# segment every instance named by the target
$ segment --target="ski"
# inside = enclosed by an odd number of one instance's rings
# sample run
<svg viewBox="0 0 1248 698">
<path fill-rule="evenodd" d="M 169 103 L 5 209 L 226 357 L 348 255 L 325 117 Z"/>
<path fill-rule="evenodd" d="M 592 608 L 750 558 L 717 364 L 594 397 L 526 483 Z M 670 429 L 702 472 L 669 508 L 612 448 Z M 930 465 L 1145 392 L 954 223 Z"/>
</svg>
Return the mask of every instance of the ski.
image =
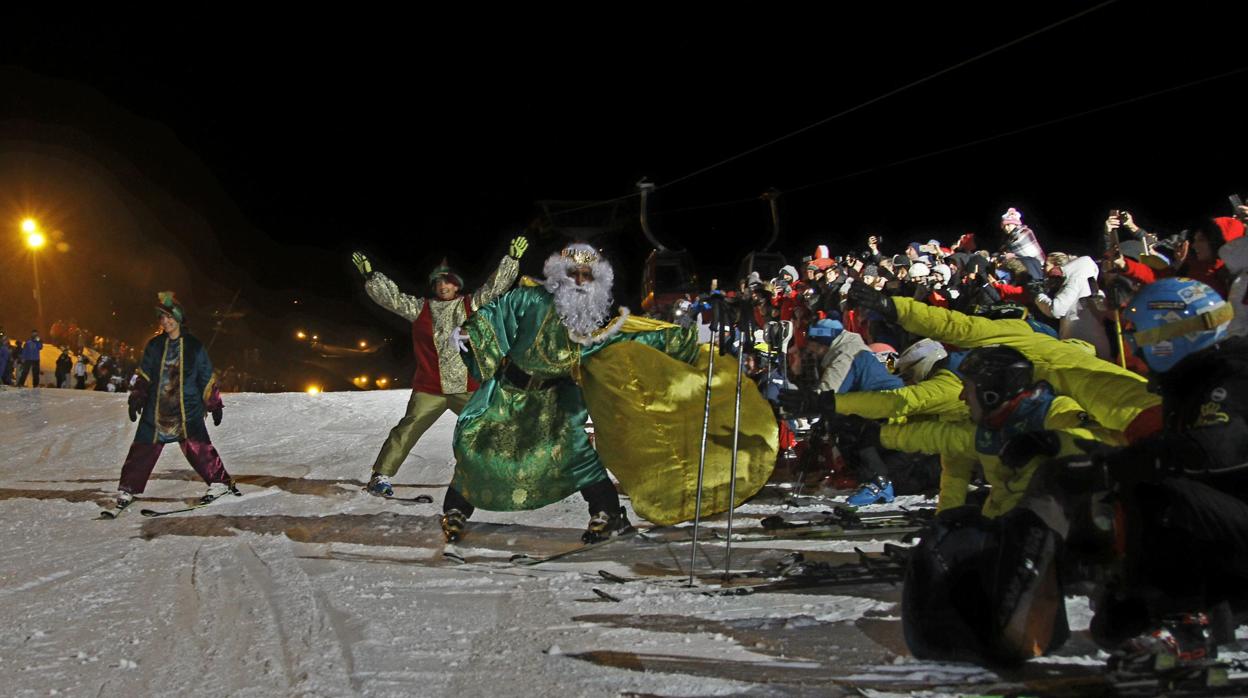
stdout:
<svg viewBox="0 0 1248 698">
<path fill-rule="evenodd" d="M 630 530 L 597 542 L 585 544 L 557 553 L 546 556 L 534 556 L 524 553 L 519 553 L 511 556 L 510 560 L 514 565 L 531 566 L 565 558 L 596 549 L 620 540 L 637 537 L 638 529 Z"/>
<path fill-rule="evenodd" d="M 378 495 L 373 493 L 368 490 L 367 485 L 360 490 L 366 493 L 377 498 L 388 501 L 415 503 L 422 504 L 433 503 L 433 496 L 426 494 L 422 494 L 411 497 L 403 497 Z"/>
<path fill-rule="evenodd" d="M 194 511 L 211 505 L 226 499 L 227 496 L 232 495 L 236 498 L 254 498 L 254 496 L 260 496 L 274 493 L 278 490 L 267 489 L 250 495 L 246 495 L 235 488 L 225 494 L 207 501 L 201 501 L 195 504 L 177 509 L 165 510 L 160 510 L 144 509 L 140 511 L 141 515 L 149 518 L 158 517 Z M 239 500 L 236 499 L 230 499 L 231 502 Z"/>
<path fill-rule="evenodd" d="M 825 562 L 807 562 L 801 553 L 791 553 L 780 560 L 774 568 L 760 571 L 761 576 L 780 578 L 768 582 L 702 591 L 707 596 L 738 596 L 758 593 L 779 592 L 843 586 L 859 586 L 871 584 L 898 584 L 904 580 L 909 548 L 886 544 L 882 557 L 872 557 L 860 549 L 854 548 L 859 558 L 857 562 L 833 565 Z"/>
<path fill-rule="evenodd" d="M 120 507 L 114 507 L 110 509 L 103 509 L 96 518 L 99 520 L 113 520 L 117 518 L 126 511 L 133 505 L 133 500 L 127 505 Z"/>
</svg>

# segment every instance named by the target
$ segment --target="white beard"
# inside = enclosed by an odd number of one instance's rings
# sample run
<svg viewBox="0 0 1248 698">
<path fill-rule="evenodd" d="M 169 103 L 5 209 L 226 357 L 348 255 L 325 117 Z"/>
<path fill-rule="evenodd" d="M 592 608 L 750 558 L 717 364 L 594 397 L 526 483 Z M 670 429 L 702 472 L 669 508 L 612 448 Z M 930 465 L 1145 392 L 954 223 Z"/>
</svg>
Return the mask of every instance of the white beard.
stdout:
<svg viewBox="0 0 1248 698">
<path fill-rule="evenodd" d="M 564 326 L 575 336 L 588 337 L 601 328 L 610 315 L 611 296 L 609 290 L 594 282 L 579 286 L 569 280 L 558 284 L 552 291 L 555 307 Z"/>
</svg>

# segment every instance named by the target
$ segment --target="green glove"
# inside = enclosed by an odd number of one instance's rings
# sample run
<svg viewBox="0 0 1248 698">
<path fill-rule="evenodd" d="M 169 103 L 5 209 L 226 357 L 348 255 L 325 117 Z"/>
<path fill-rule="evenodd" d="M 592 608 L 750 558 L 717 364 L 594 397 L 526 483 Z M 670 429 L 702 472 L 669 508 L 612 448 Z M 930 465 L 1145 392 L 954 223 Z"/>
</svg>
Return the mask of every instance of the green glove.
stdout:
<svg viewBox="0 0 1248 698">
<path fill-rule="evenodd" d="M 366 256 L 359 252 L 354 252 L 352 255 L 352 260 L 360 273 L 367 278 L 373 274 L 373 270 L 370 262 Z"/>
<path fill-rule="evenodd" d="M 523 236 L 518 236 L 511 241 L 508 255 L 515 259 L 519 260 L 528 248 L 528 240 Z"/>
</svg>

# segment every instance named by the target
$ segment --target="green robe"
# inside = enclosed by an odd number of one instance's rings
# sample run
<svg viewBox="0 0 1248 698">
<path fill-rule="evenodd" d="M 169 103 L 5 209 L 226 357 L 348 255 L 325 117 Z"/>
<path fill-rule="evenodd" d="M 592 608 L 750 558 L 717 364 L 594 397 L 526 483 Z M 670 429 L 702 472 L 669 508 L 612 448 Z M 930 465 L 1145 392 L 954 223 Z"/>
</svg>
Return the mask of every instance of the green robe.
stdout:
<svg viewBox="0 0 1248 698">
<path fill-rule="evenodd" d="M 525 285 L 517 288 L 476 312 L 465 325 L 474 356 L 470 367 L 484 380 L 459 417 L 454 435 L 455 473 L 451 484 L 473 505 L 486 510 L 505 511 L 536 509 L 562 499 L 588 485 L 608 476 L 584 428 L 589 416 L 579 385 L 582 363 L 607 346 L 623 341 L 642 342 L 686 363 L 696 358 L 698 348 L 694 331 L 672 326 L 646 332 L 619 332 L 589 347 L 573 342 L 555 310 L 552 295 L 540 286 Z M 548 388 L 526 391 L 498 375 L 505 359 L 536 379 L 565 379 Z"/>
</svg>

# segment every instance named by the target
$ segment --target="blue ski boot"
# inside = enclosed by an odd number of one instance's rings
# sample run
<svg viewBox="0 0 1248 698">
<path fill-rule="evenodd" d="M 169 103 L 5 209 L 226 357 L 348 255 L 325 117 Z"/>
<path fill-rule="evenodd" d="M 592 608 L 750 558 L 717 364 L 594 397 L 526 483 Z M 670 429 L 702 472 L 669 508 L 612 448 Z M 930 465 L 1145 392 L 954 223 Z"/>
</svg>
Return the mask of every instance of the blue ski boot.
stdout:
<svg viewBox="0 0 1248 698">
<path fill-rule="evenodd" d="M 367 492 L 375 496 L 390 497 L 394 496 L 393 489 L 388 477 L 377 473 L 373 473 L 371 478 L 365 488 Z"/>
<path fill-rule="evenodd" d="M 874 480 L 863 483 L 858 492 L 848 497 L 846 503 L 851 506 L 861 506 L 892 503 L 895 498 L 892 482 L 882 477 L 878 477 Z"/>
</svg>

